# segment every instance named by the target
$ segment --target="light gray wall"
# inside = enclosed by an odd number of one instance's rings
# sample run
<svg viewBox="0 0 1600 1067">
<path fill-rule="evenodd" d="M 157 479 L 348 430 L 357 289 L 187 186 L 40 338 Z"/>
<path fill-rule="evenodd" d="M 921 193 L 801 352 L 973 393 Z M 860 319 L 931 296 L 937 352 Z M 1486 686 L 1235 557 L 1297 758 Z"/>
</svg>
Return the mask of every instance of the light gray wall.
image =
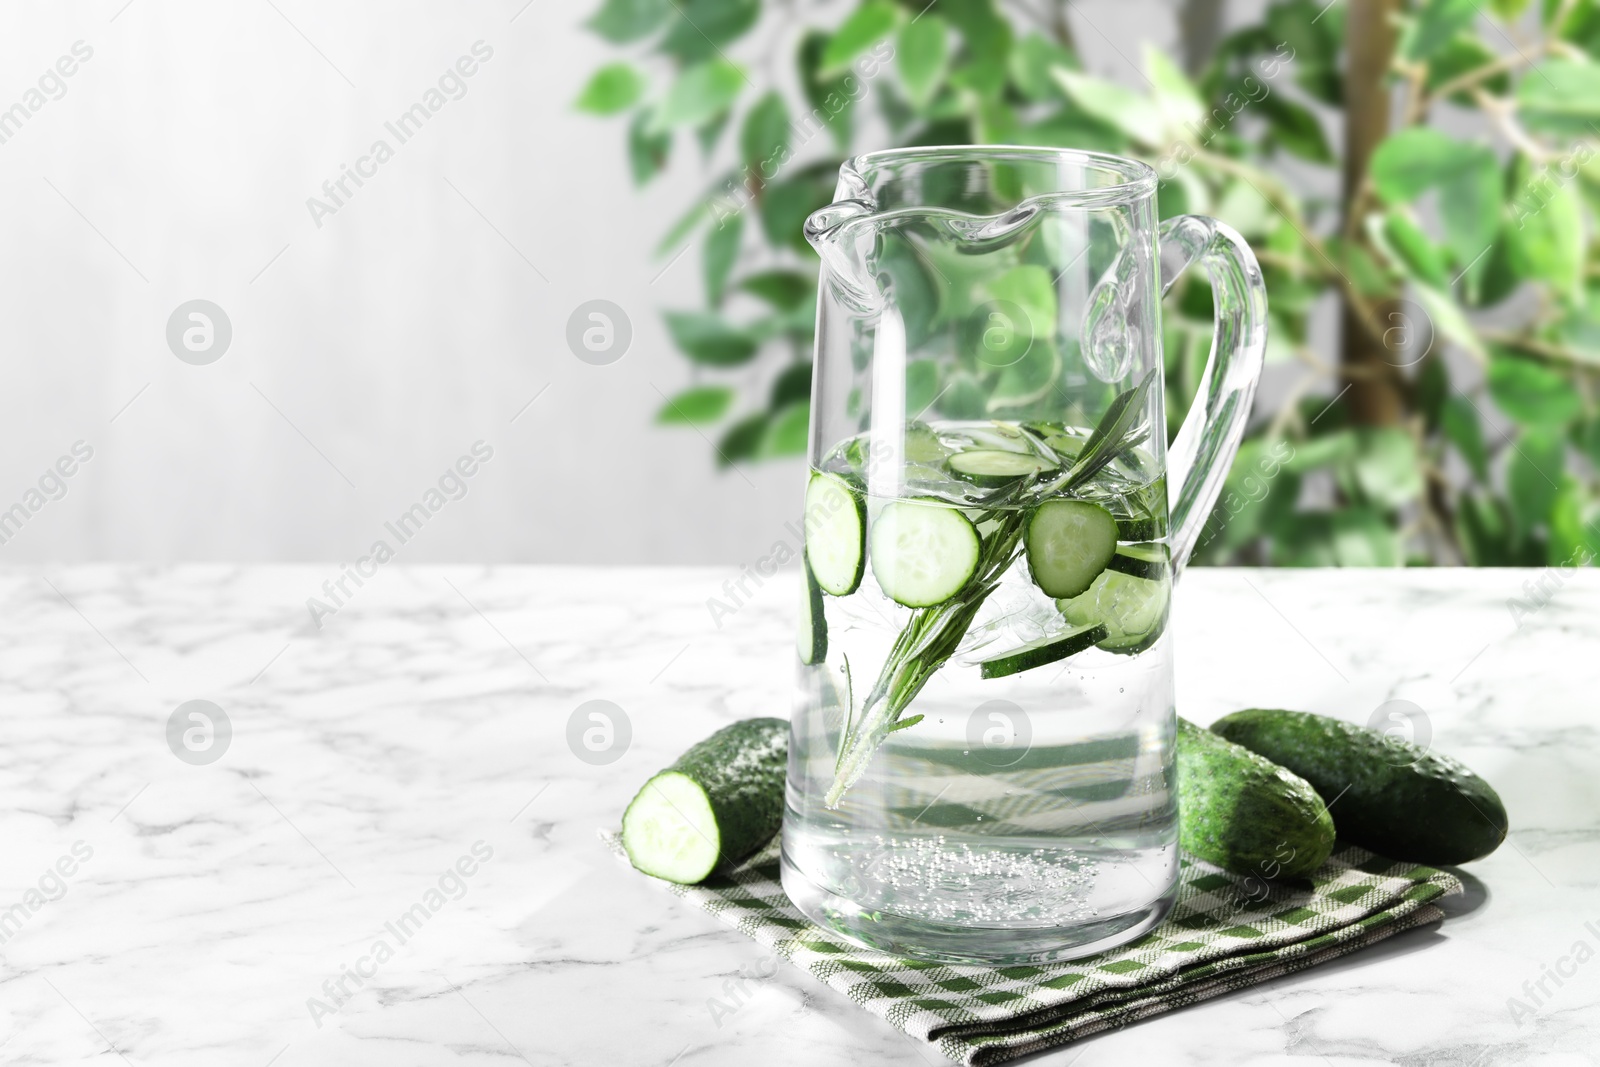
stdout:
<svg viewBox="0 0 1600 1067">
<path fill-rule="evenodd" d="M 0 550 L 0 562 L 107 560 L 353 560 L 479 439 L 495 451 L 452 502 L 400 551 L 406 561 L 741 562 L 762 555 L 797 508 L 802 474 L 797 460 L 716 472 L 707 443 L 692 431 L 652 428 L 652 414 L 690 375 L 666 339 L 658 310 L 700 301 L 697 250 L 663 272 L 649 249 L 709 178 L 686 142 L 665 179 L 637 192 L 626 175 L 619 124 L 576 115 L 570 105 L 584 77 L 612 53 L 579 25 L 591 2 L 313 3 L 303 0 L 99 0 L 87 4 L 9 3 L 0 8 L 0 109 L 18 102 L 80 39 L 94 53 L 0 149 L 0 367 L 0 511 L 17 502 L 79 440 L 94 453 Z M 573 308 L 596 297 L 617 302 L 632 319 L 633 345 L 618 364 L 591 367 L 569 353 L 563 336 Z M 232 322 L 231 347 L 211 365 L 187 365 L 168 350 L 167 320 L 182 302 L 213 300 Z M 494 50 L 465 87 L 403 146 L 385 128 L 479 40 Z M 396 154 L 319 228 L 305 202 L 382 137 Z M 1136 60 L 1138 26 L 1168 25 L 1161 4 L 1097 5 L 1095 18 Z M 1134 77 L 1085 26 L 1084 47 L 1104 52 L 1108 73 Z"/>
</svg>

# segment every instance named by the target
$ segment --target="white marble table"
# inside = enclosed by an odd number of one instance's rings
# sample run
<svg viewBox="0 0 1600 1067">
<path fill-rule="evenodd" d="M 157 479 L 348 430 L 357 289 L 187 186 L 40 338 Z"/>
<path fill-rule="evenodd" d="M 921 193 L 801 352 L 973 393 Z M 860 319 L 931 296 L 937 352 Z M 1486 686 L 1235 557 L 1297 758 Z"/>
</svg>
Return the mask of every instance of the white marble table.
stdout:
<svg viewBox="0 0 1600 1067">
<path fill-rule="evenodd" d="M 793 578 L 772 578 L 718 628 L 705 607 L 731 571 L 385 568 L 315 630 L 304 604 L 338 568 L 96 567 L 0 571 L 0 1061 L 19 1064 L 383 1064 L 911 1064 L 943 1062 L 792 968 L 756 982 L 731 1016 L 708 1009 L 734 975 L 768 970 L 755 945 L 621 868 L 596 841 L 643 779 L 691 741 L 738 716 L 787 713 Z M 1600 732 L 1596 732 L 1600 574 L 1575 574 L 1518 630 L 1507 607 L 1530 571 L 1331 572 L 1192 571 L 1182 583 L 1176 618 L 1180 711 L 1202 723 L 1238 706 L 1283 705 L 1365 719 L 1385 699 L 1409 698 L 1428 712 L 1435 746 L 1462 758 L 1498 785 L 1513 819 L 1509 843 L 1463 875 L 1469 890 L 1443 925 L 1409 932 L 1357 956 L 1060 1049 L 1037 1060 L 1058 1065 L 1321 1063 L 1481 1064 L 1593 1062 L 1600 1007 Z M 616 702 L 632 723 L 627 752 L 604 767 L 579 761 L 565 741 L 570 713 L 591 698 Z M 234 730 L 226 751 L 208 764 L 181 761 L 167 743 L 168 717 L 195 698 L 221 706 Z"/>
</svg>

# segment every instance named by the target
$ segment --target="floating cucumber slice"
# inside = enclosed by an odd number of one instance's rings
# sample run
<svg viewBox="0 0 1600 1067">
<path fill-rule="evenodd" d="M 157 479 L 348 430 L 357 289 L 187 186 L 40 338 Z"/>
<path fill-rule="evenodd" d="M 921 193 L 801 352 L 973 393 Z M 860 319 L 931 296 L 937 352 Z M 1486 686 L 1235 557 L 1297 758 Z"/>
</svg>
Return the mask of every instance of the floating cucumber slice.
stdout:
<svg viewBox="0 0 1600 1067">
<path fill-rule="evenodd" d="M 1050 597 L 1069 598 L 1083 593 L 1110 562 L 1117 546 L 1117 524 L 1105 507 L 1084 501 L 1055 499 L 1042 502 L 1029 519 L 1025 537 L 1025 550 L 1035 583 Z"/>
<path fill-rule="evenodd" d="M 943 461 L 949 453 L 949 449 L 941 442 L 932 428 L 923 423 L 918 422 L 907 425 L 904 437 L 904 447 L 905 459 L 908 464 L 930 464 L 935 465 Z"/>
<path fill-rule="evenodd" d="M 827 653 L 828 636 L 822 592 L 810 572 L 809 566 L 802 560 L 802 585 L 797 623 L 797 648 L 801 663 L 809 666 L 823 661 Z"/>
<path fill-rule="evenodd" d="M 912 499 L 885 504 L 871 530 L 871 555 L 874 575 L 885 593 L 901 605 L 916 608 L 942 604 L 961 590 L 976 570 L 980 552 L 980 538 L 974 525 L 961 511 L 940 501 Z"/>
<path fill-rule="evenodd" d="M 1025 475 L 1056 469 L 1057 465 L 1043 458 L 1018 452 L 975 449 L 956 453 L 948 459 L 947 464 L 952 473 L 981 486 L 991 487 L 1005 484 Z"/>
<path fill-rule="evenodd" d="M 1032 641 L 1004 654 L 979 662 L 981 676 L 985 679 L 1004 677 L 1064 659 L 1092 647 L 1107 637 L 1107 628 L 1097 622 L 1078 626 L 1067 632 Z"/>
<path fill-rule="evenodd" d="M 1126 542 L 1145 542 L 1153 540 L 1158 536 L 1157 526 L 1153 518 L 1145 517 L 1141 518 L 1129 518 L 1117 520 L 1119 540 Z"/>
<path fill-rule="evenodd" d="M 682 884 L 698 883 L 719 865 L 736 863 L 768 842 L 781 825 L 789 729 L 786 721 L 769 717 L 735 722 L 692 747 L 671 766 L 648 780 L 626 809 L 622 822 L 622 843 L 632 865 L 647 874 Z"/>
<path fill-rule="evenodd" d="M 1084 593 L 1075 598 L 1057 600 L 1057 605 L 1068 622 L 1074 625 L 1103 624 L 1108 635 L 1097 644 L 1102 650 L 1125 654 L 1141 652 L 1153 645 L 1163 632 L 1170 612 L 1171 584 L 1168 580 L 1151 580 L 1133 576 L 1108 568 Z"/>
<path fill-rule="evenodd" d="M 848 595 L 858 587 L 864 570 L 865 509 L 862 501 L 845 480 L 837 475 L 819 472 L 812 475 L 806 491 L 804 523 L 806 532 L 805 557 L 812 574 L 823 591 L 836 596 Z"/>
<path fill-rule="evenodd" d="M 1109 569 L 1138 578 L 1157 579 L 1166 574 L 1170 560 L 1169 548 L 1162 542 L 1120 545 L 1109 564 Z"/>
</svg>

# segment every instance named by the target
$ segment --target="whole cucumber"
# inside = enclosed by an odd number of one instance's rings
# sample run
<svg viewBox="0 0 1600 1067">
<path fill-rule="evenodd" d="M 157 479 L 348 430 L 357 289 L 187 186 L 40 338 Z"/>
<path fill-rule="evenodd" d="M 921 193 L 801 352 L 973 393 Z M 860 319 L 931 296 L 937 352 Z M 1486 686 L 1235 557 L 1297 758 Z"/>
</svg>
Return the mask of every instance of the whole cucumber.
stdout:
<svg viewBox="0 0 1600 1067">
<path fill-rule="evenodd" d="M 766 844 L 780 828 L 783 814 L 789 723 L 779 718 L 753 718 L 724 727 L 686 751 L 676 762 L 647 781 L 626 809 L 622 822 L 622 843 L 631 863 L 641 872 L 687 885 L 702 881 L 718 867 L 735 864 Z"/>
<path fill-rule="evenodd" d="M 1374 729 L 1315 714 L 1277 709 L 1249 709 L 1227 715 L 1210 726 L 1213 732 L 1287 768 L 1309 781 L 1331 805 L 1341 839 L 1390 858 L 1430 865 L 1455 865 L 1491 854 L 1505 838 L 1509 825 L 1503 803 L 1489 784 L 1459 762 L 1412 743 L 1390 737 Z"/>
<path fill-rule="evenodd" d="M 1179 718 L 1176 753 L 1181 845 L 1186 851 L 1232 872 L 1269 878 L 1305 876 L 1319 868 L 1331 852 L 1335 839 L 1334 823 L 1311 784 L 1280 766 Z"/>
</svg>

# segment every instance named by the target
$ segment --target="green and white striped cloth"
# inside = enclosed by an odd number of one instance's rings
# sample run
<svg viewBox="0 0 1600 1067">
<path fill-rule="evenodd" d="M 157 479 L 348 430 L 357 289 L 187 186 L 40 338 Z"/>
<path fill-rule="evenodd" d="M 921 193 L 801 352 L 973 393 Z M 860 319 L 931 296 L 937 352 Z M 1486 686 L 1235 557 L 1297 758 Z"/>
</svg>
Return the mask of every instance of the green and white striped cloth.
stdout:
<svg viewBox="0 0 1600 1067">
<path fill-rule="evenodd" d="M 1433 868 L 1396 862 L 1353 847 L 1340 848 L 1310 880 L 1310 887 L 1273 884 L 1234 876 L 1189 855 L 1183 856 L 1178 900 L 1171 915 L 1152 932 L 1118 949 L 1068 963 L 1005 967 L 942 964 L 901 958 L 857 946 L 811 922 L 792 905 L 780 885 L 776 842 L 732 872 L 692 887 L 657 883 L 724 921 L 915 1039 L 936 1046 L 949 1060 L 977 1067 L 1025 1055 L 1315 965 L 1359 949 L 1402 930 L 1444 918 L 1436 899 L 1462 891 L 1456 877 Z M 601 833 L 620 856 L 616 834 Z"/>
</svg>

